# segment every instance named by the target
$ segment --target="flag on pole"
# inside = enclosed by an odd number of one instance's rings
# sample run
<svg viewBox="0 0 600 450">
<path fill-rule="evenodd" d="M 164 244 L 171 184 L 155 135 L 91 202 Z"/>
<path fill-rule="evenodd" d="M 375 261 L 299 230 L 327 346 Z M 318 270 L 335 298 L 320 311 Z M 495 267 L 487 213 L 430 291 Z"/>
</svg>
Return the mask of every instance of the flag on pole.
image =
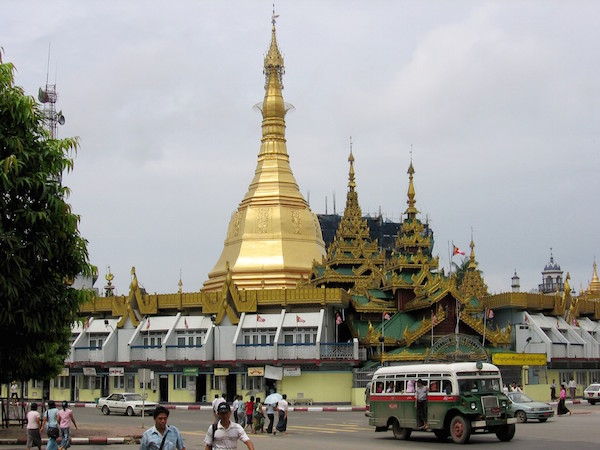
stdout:
<svg viewBox="0 0 600 450">
<path fill-rule="evenodd" d="M 90 323 L 90 319 L 89 316 L 86 320 L 85 325 L 84 323 L 84 328 L 86 331 L 89 327 Z"/>
<path fill-rule="evenodd" d="M 390 313 L 384 312 L 382 315 L 383 320 L 390 320 L 391 316 L 388 314 Z"/>
<path fill-rule="evenodd" d="M 189 330 L 189 327 L 187 322 L 187 318 L 184 318 L 184 325 L 186 330 Z"/>
<path fill-rule="evenodd" d="M 492 309 L 487 309 L 487 319 L 493 319 L 494 317 L 494 313 Z"/>
<path fill-rule="evenodd" d="M 299 323 L 305 323 L 305 320 L 303 319 L 298 315 L 296 317 L 296 322 Z"/>
<path fill-rule="evenodd" d="M 146 330 L 149 330 L 150 328 L 150 318 L 148 318 L 146 324 Z"/>
<path fill-rule="evenodd" d="M 459 255 L 457 254 L 464 255 L 465 255 L 465 252 L 461 250 L 453 244 L 453 251 L 452 256 Z"/>
<path fill-rule="evenodd" d="M 336 325 L 338 325 L 342 324 L 343 321 L 339 313 L 340 312 L 336 312 Z"/>
<path fill-rule="evenodd" d="M 260 315 L 257 314 L 257 322 L 265 322 L 265 318 L 260 316 Z"/>
<path fill-rule="evenodd" d="M 431 318 L 433 326 L 434 325 L 436 325 L 437 321 L 437 316 L 432 310 L 431 314 Z"/>
</svg>

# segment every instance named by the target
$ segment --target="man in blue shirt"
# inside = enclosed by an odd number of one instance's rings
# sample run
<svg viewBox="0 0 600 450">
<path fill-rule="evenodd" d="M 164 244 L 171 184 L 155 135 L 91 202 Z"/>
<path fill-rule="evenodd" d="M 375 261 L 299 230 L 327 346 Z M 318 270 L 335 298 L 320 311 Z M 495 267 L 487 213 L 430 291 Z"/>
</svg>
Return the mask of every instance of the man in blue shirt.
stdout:
<svg viewBox="0 0 600 450">
<path fill-rule="evenodd" d="M 140 450 L 185 450 L 183 439 L 178 429 L 174 426 L 167 425 L 169 410 L 162 406 L 157 406 L 153 413 L 153 417 L 156 425 L 144 432 L 141 442 Z"/>
</svg>

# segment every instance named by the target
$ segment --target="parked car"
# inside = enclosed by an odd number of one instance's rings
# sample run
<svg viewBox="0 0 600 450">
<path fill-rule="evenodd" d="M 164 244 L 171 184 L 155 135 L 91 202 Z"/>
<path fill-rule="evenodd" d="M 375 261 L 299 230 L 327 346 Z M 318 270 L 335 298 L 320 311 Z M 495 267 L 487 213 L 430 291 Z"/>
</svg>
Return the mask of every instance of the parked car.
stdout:
<svg viewBox="0 0 600 450">
<path fill-rule="evenodd" d="M 542 422 L 546 422 L 547 419 L 554 416 L 554 411 L 548 404 L 540 402 L 536 402 L 524 394 L 519 392 L 511 392 L 507 394 L 510 401 L 510 410 L 518 420 L 519 422 L 523 423 L 530 419 L 536 419 Z"/>
<path fill-rule="evenodd" d="M 111 413 L 118 413 L 125 414 L 129 416 L 138 415 L 142 414 L 142 409 L 146 415 L 151 415 L 158 404 L 154 402 L 144 401 L 142 395 L 135 393 L 115 393 L 105 397 L 100 398 L 96 406 L 104 415 L 108 415 Z"/>
<path fill-rule="evenodd" d="M 600 384 L 596 383 L 593 383 L 588 386 L 583 392 L 583 398 L 587 400 L 593 406 L 596 402 L 600 402 Z"/>
</svg>

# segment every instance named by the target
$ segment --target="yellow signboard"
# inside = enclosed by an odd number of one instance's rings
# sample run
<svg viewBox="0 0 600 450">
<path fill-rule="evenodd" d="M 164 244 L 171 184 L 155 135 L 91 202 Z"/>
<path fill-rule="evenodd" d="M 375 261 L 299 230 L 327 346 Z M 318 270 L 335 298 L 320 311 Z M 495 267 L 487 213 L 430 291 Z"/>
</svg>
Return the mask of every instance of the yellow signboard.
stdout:
<svg viewBox="0 0 600 450">
<path fill-rule="evenodd" d="M 214 376 L 225 376 L 229 375 L 229 368 L 214 368 Z"/>
<path fill-rule="evenodd" d="M 492 355 L 492 360 L 493 364 L 503 366 L 503 365 L 522 366 L 526 365 L 533 366 L 545 366 L 547 363 L 546 354 L 532 353 L 497 353 Z"/>
<path fill-rule="evenodd" d="M 255 376 L 264 376 L 264 367 L 248 367 L 248 376 L 252 377 Z"/>
</svg>

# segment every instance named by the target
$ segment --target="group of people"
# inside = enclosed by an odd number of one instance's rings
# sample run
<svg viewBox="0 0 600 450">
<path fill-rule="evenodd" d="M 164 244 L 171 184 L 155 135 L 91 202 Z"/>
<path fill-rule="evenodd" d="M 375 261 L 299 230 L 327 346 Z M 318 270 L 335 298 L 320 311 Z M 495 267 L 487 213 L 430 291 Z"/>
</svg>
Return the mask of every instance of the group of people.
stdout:
<svg viewBox="0 0 600 450">
<path fill-rule="evenodd" d="M 76 429 L 78 429 L 72 410 L 68 408 L 68 402 L 63 400 L 61 411 L 56 407 L 56 403 L 52 400 L 48 400 L 48 409 L 47 409 L 42 418 L 38 411 L 38 404 L 33 402 L 26 417 L 27 423 L 26 427 L 27 433 L 27 450 L 36 447 L 40 450 L 42 445 L 41 431 L 45 429 L 48 437 L 47 446 L 47 450 L 63 450 L 69 448 L 71 444 L 71 433 L 70 428 L 72 422 Z M 59 436 L 61 438 L 60 447 L 58 443 Z"/>
<path fill-rule="evenodd" d="M 216 395 L 212 403 L 214 422 L 208 429 L 204 442 L 207 450 L 237 448 L 236 442 L 240 440 L 251 450 L 255 449 L 245 430 L 249 429 L 255 434 L 259 431 L 264 434 L 265 416 L 265 405 L 266 407 L 266 415 L 269 420 L 266 432 L 275 435 L 279 432 L 285 434 L 287 427 L 288 404 L 285 393 L 276 404 L 271 403 L 264 405 L 259 397 L 252 396 L 246 402 L 241 395 L 237 395 L 231 407 L 223 396 Z M 275 415 L 276 411 L 278 415 L 278 422 L 274 429 Z M 142 446 L 139 450 L 148 450 L 151 448 Z M 159 450 L 171 450 L 166 447 Z M 233 412 L 233 421 L 230 419 Z M 182 450 L 179 446 L 175 448 Z"/>
</svg>

